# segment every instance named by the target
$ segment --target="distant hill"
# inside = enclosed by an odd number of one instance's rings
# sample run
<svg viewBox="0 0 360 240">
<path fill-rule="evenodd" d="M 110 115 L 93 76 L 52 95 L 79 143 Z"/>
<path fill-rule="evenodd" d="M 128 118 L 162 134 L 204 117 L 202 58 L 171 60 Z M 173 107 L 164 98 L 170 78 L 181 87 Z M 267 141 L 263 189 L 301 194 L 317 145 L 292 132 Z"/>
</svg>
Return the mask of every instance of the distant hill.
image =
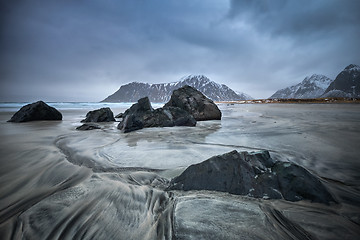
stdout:
<svg viewBox="0 0 360 240">
<path fill-rule="evenodd" d="M 139 99 L 143 97 L 148 96 L 151 102 L 166 102 L 169 100 L 173 90 L 177 89 L 186 85 L 192 86 L 214 101 L 221 101 L 244 100 L 251 99 L 251 97 L 243 93 L 236 93 L 231 89 L 225 85 L 216 83 L 212 81 L 205 76 L 201 75 L 191 75 L 183 78 L 179 81 L 171 83 L 153 84 L 134 82 L 121 86 L 119 90 L 118 90 L 113 94 L 104 99 L 102 102 L 135 102 Z"/>
<path fill-rule="evenodd" d="M 308 77 L 307 77 L 300 83 L 296 85 L 292 86 L 279 90 L 273 94 L 270 98 L 271 99 L 277 98 L 282 99 L 286 99 L 293 98 L 300 99 L 317 98 L 321 96 L 329 86 L 333 80 L 323 75 L 313 74 L 312 76 Z"/>
<path fill-rule="evenodd" d="M 343 71 L 338 74 L 336 78 L 329 86 L 325 91 L 322 97 L 360 97 L 360 67 L 356 65 L 352 64 L 348 65 Z"/>
</svg>

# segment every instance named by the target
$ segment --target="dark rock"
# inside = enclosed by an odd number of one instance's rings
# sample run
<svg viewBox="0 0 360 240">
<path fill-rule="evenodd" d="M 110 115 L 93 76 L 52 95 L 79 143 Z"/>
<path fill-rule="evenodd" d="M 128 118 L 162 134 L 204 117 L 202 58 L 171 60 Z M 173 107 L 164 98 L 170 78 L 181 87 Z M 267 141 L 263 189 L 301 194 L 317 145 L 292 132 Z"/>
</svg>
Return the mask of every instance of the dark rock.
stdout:
<svg viewBox="0 0 360 240">
<path fill-rule="evenodd" d="M 122 116 L 124 118 L 128 115 L 138 114 L 139 115 L 143 114 L 148 111 L 153 111 L 153 109 L 150 102 L 148 97 L 144 97 L 144 98 L 139 99 L 137 103 L 133 104 L 130 108 L 125 111 Z"/>
<path fill-rule="evenodd" d="M 85 119 L 80 122 L 108 122 L 115 121 L 113 114 L 113 112 L 109 109 L 111 108 L 105 107 L 107 108 L 103 108 L 88 112 Z"/>
<path fill-rule="evenodd" d="M 120 113 L 116 115 L 115 118 L 123 118 L 124 113 Z"/>
<path fill-rule="evenodd" d="M 305 169 L 298 165 L 289 163 L 281 162 L 277 162 L 271 170 L 276 173 L 278 181 L 279 187 L 281 190 L 284 199 L 291 201 L 298 201 L 304 199 L 309 199 L 315 202 L 327 203 L 330 201 L 334 201 L 331 195 L 320 181 L 320 180 Z"/>
<path fill-rule="evenodd" d="M 161 108 L 154 110 L 151 106 L 149 99 L 146 97 L 139 100 L 136 104 L 132 105 L 129 109 L 124 112 L 123 116 L 123 120 L 119 123 L 118 128 L 126 133 L 144 128 L 155 127 L 161 127 L 184 126 L 196 126 L 196 121 L 193 116 L 186 111 L 179 108 L 173 107 Z"/>
<path fill-rule="evenodd" d="M 76 128 L 78 130 L 90 130 L 97 129 L 101 129 L 101 128 L 98 124 L 90 123 L 86 123 Z"/>
<path fill-rule="evenodd" d="M 16 112 L 8 122 L 23 122 L 41 120 L 62 120 L 62 114 L 56 109 L 55 108 L 48 105 L 42 101 L 37 101 L 39 102 L 32 103 L 24 106 L 17 112 Z"/>
<path fill-rule="evenodd" d="M 215 103 L 200 92 L 192 87 L 186 85 L 184 87 L 174 90 L 168 103 L 166 103 L 164 107 L 178 107 L 185 110 L 191 114 L 197 121 L 212 120 L 221 120 L 221 112 Z"/>
<path fill-rule="evenodd" d="M 255 172 L 249 163 L 241 159 L 241 155 L 236 151 L 232 151 L 223 155 L 215 156 L 201 163 L 190 166 L 179 176 L 172 180 L 170 189 L 185 190 L 211 190 L 228 192 L 243 195 L 247 194 L 252 187 L 255 176 Z"/>
<path fill-rule="evenodd" d="M 144 125 L 142 119 L 141 121 L 141 117 L 134 115 L 128 115 L 118 124 L 117 128 L 121 130 L 125 133 L 126 133 L 134 131 L 144 128 Z"/>
<path fill-rule="evenodd" d="M 233 151 L 222 155 L 215 156 L 201 163 L 189 166 L 181 175 L 173 179 L 168 190 L 210 190 L 226 192 L 239 195 L 246 195 L 258 198 L 283 199 L 290 201 L 310 200 L 310 201 L 329 204 L 329 202 L 336 202 L 319 179 L 300 166 L 286 162 L 275 162 L 270 156 L 268 151 L 257 152 L 253 153 Z"/>
</svg>

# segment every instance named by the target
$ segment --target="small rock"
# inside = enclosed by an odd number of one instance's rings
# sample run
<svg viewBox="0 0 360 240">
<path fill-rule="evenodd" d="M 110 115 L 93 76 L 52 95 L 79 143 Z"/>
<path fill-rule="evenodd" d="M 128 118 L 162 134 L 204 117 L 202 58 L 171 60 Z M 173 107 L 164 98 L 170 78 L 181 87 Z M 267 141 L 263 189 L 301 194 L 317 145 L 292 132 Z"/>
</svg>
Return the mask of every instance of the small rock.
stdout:
<svg viewBox="0 0 360 240">
<path fill-rule="evenodd" d="M 123 118 L 124 113 L 120 113 L 116 115 L 115 118 Z"/>
<path fill-rule="evenodd" d="M 55 108 L 48 105 L 45 102 L 41 101 L 37 101 L 39 102 L 32 103 L 24 106 L 17 112 L 16 112 L 8 122 L 18 122 L 16 123 L 23 122 L 41 120 L 62 120 L 62 114 L 56 109 Z"/>
<path fill-rule="evenodd" d="M 90 130 L 97 129 L 101 129 L 101 128 L 98 124 L 90 123 L 86 123 L 76 128 L 78 130 Z"/>
<path fill-rule="evenodd" d="M 115 121 L 115 119 L 113 115 L 113 112 L 109 109 L 111 108 L 105 107 L 107 108 L 103 108 L 88 112 L 85 119 L 80 122 L 108 122 Z"/>
</svg>

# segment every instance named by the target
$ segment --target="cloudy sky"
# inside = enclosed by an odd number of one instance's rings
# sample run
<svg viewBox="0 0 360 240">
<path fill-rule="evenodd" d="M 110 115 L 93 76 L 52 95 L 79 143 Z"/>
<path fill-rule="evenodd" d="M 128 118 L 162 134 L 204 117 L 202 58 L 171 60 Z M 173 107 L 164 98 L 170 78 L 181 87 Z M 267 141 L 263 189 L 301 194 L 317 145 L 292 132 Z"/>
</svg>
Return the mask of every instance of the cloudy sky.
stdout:
<svg viewBox="0 0 360 240">
<path fill-rule="evenodd" d="M 301 82 L 306 76 L 317 73 L 333 78 L 350 63 L 360 64 L 360 0 L 180 0 L 10 0 L 0 2 L 0 101 L 33 101 L 41 99 L 47 101 L 99 101 L 114 92 L 123 84 L 135 81 L 153 83 L 173 82 L 188 74 L 204 74 L 214 81 L 225 84 L 234 90 L 244 92 L 256 98 L 267 98 L 277 90 Z"/>
</svg>

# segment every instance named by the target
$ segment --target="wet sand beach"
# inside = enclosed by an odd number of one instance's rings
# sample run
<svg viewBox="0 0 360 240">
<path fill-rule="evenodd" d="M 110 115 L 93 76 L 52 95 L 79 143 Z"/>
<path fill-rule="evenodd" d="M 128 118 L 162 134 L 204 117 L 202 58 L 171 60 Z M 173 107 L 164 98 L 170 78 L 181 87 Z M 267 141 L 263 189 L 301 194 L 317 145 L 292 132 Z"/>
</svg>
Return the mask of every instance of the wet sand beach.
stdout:
<svg viewBox="0 0 360 240">
<path fill-rule="evenodd" d="M 360 235 L 360 104 L 219 104 L 223 117 L 221 121 L 198 122 L 196 127 L 150 128 L 124 134 L 116 128 L 118 122 L 100 123 L 101 129 L 88 131 L 75 130 L 90 108 L 59 109 L 63 115 L 63 121 L 39 121 L 16 124 L 7 122 L 15 111 L 0 111 L 0 165 L 0 239 L 357 239 Z M 164 191 L 171 179 L 191 165 L 233 150 L 242 151 L 268 150 L 274 160 L 291 161 L 304 167 L 319 178 L 338 202 L 327 205 L 307 201 L 291 202 L 283 200 L 260 199 L 212 191 Z M 127 108 L 116 107 L 113 111 L 115 115 Z"/>
</svg>

